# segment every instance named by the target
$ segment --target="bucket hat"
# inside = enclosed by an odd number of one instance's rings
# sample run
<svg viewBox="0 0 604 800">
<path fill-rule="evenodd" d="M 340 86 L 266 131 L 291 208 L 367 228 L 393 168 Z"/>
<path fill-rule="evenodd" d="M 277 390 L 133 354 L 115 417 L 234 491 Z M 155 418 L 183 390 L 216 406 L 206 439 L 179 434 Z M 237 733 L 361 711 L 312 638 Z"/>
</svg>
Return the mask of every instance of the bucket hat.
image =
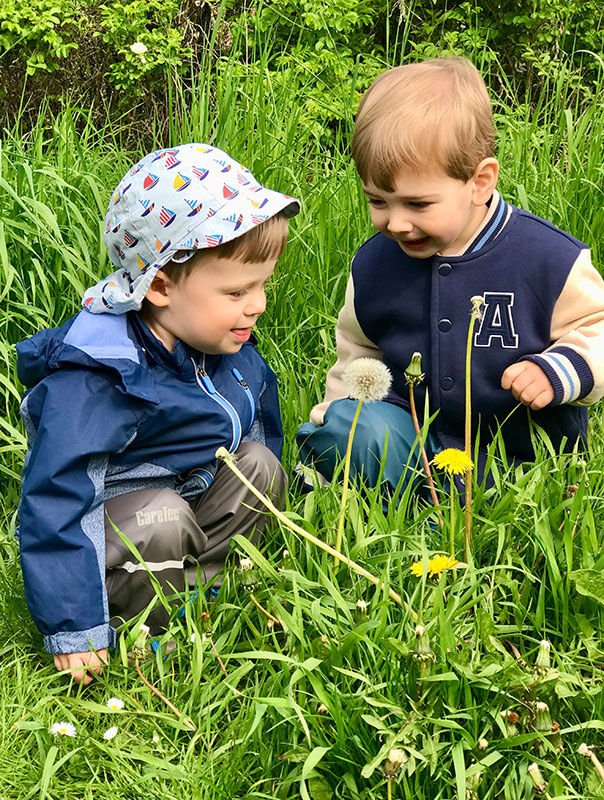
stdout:
<svg viewBox="0 0 604 800">
<path fill-rule="evenodd" d="M 82 303 L 89 312 L 117 314 L 139 309 L 157 270 L 171 260 L 185 261 L 199 250 L 214 247 L 237 238 L 282 210 L 289 218 L 299 212 L 300 204 L 295 198 L 263 187 L 255 179 L 250 171 L 222 150 L 204 143 L 190 143 L 171 148 L 158 150 L 144 157 L 133 166 L 119 183 L 110 200 L 105 221 L 104 239 L 111 260 L 118 269 L 85 292 Z"/>
</svg>

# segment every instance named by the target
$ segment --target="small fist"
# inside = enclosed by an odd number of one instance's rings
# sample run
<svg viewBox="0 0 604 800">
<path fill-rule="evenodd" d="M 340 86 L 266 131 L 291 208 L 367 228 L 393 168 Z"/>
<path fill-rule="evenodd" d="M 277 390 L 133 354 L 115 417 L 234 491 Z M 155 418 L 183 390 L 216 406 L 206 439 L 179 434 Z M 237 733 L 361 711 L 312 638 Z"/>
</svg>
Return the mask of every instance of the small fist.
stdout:
<svg viewBox="0 0 604 800">
<path fill-rule="evenodd" d="M 92 651 L 62 654 L 58 654 L 54 656 L 54 664 L 58 671 L 70 671 L 75 682 L 87 685 L 92 681 L 93 677 L 92 673 L 100 675 L 102 670 L 107 663 L 107 649 L 103 648 L 96 652 Z"/>
<path fill-rule="evenodd" d="M 540 410 L 552 402 L 554 398 L 554 390 L 544 371 L 535 363 L 527 361 L 521 361 L 509 366 L 502 375 L 501 383 L 502 389 L 511 390 L 516 400 L 534 410 Z"/>
</svg>

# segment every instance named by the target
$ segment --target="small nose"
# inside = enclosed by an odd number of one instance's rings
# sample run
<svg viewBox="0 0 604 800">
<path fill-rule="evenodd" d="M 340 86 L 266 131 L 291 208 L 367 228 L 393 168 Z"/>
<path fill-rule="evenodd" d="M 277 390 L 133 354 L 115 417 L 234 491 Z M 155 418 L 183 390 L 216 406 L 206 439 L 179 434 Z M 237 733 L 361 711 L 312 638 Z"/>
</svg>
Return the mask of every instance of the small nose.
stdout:
<svg viewBox="0 0 604 800">
<path fill-rule="evenodd" d="M 264 288 L 251 292 L 249 298 L 249 302 L 245 310 L 246 316 L 260 316 L 264 311 L 266 307 L 266 296 Z"/>
<path fill-rule="evenodd" d="M 389 231 L 394 234 L 399 233 L 407 233 L 413 231 L 413 223 L 409 220 L 405 209 L 399 209 L 391 210 L 387 226 Z"/>
</svg>

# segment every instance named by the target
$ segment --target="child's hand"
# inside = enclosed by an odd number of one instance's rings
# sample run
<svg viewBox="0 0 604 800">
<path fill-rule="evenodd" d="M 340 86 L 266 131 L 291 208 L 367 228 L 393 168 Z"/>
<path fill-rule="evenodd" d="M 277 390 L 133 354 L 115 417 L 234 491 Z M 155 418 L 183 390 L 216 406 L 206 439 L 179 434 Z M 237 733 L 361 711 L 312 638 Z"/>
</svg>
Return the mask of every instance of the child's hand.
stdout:
<svg viewBox="0 0 604 800">
<path fill-rule="evenodd" d="M 544 371 L 535 363 L 527 361 L 521 361 L 509 366 L 502 375 L 501 383 L 502 389 L 511 390 L 515 399 L 534 410 L 538 410 L 543 408 L 554 400 L 554 390 Z"/>
<path fill-rule="evenodd" d="M 83 682 L 84 685 L 88 685 L 93 679 L 91 672 L 100 675 L 102 670 L 107 663 L 107 649 L 103 648 L 96 652 L 92 651 L 63 654 L 54 655 L 54 664 L 58 671 L 71 670 L 73 679 L 77 683 Z"/>
</svg>

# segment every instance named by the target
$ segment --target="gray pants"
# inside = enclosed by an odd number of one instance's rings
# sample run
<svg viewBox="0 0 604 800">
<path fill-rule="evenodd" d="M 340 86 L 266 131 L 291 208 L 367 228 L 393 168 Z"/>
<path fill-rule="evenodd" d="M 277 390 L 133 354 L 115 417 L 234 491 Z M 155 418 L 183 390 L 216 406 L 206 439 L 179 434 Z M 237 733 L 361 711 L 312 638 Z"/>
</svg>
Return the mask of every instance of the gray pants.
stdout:
<svg viewBox="0 0 604 800">
<path fill-rule="evenodd" d="M 115 626 L 134 616 L 146 607 L 155 594 L 146 569 L 135 557 L 116 534 L 109 520 L 136 546 L 149 569 L 158 580 L 165 594 L 180 592 L 195 584 L 198 564 L 204 582 L 214 578 L 220 571 L 229 552 L 231 538 L 236 532 L 256 541 L 267 520 L 268 511 L 224 463 L 220 463 L 213 482 L 206 492 L 188 502 L 172 489 L 139 490 L 105 501 L 106 579 L 111 624 Z M 236 454 L 238 467 L 259 490 L 269 496 L 277 506 L 282 508 L 287 480 L 280 462 L 268 448 L 256 442 L 242 442 Z M 169 618 L 164 608 L 156 608 L 146 621 L 155 633 L 164 626 Z"/>
</svg>

